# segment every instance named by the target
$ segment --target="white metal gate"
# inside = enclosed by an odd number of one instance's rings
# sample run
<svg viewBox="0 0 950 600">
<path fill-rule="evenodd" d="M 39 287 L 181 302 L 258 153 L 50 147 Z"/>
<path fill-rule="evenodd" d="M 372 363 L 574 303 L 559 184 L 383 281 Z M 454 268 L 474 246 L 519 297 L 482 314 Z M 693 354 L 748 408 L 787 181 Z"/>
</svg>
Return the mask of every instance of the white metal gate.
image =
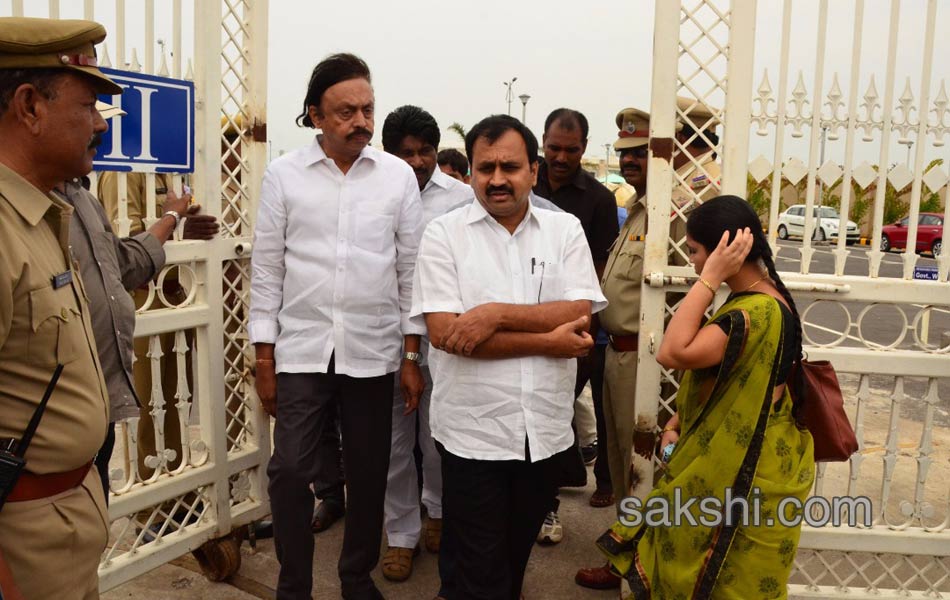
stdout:
<svg viewBox="0 0 950 600">
<path fill-rule="evenodd" d="M 793 598 L 932 598 L 950 595 L 950 492 L 950 432 L 947 403 L 950 387 L 950 333 L 950 286 L 947 282 L 950 259 L 945 246 L 936 258 L 907 251 L 901 256 L 879 251 L 884 229 L 898 213 L 909 214 L 906 247 L 914 248 L 922 204 L 950 220 L 946 167 L 931 160 L 947 158 L 948 100 L 935 50 L 935 31 L 948 23 L 948 7 L 935 1 L 789 0 L 758 3 L 754 0 L 656 0 L 649 173 L 649 228 L 646 247 L 640 347 L 644 349 L 638 371 L 637 413 L 646 419 L 672 411 L 673 396 L 658 391 L 675 388 L 674 376 L 653 360 L 674 295 L 695 277 L 692 268 L 669 265 L 668 249 L 685 254 L 683 240 L 669 239 L 669 222 L 681 219 L 684 207 L 671 206 L 671 187 L 680 185 L 670 164 L 671 153 L 686 151 L 675 139 L 676 95 L 697 99 L 714 109 L 720 123 L 722 179 L 707 184 L 759 203 L 779 266 L 801 309 L 809 358 L 832 360 L 841 377 L 849 413 L 862 447 L 849 463 L 820 465 L 813 493 L 818 496 L 868 496 L 874 504 L 871 528 L 805 527 L 790 586 Z M 841 209 L 837 230 L 846 232 L 848 215 L 866 214 L 869 249 L 847 245 L 844 234 L 829 246 L 811 239 L 834 231 L 829 227 L 821 232 L 811 209 L 832 203 Z M 806 218 L 803 243 L 778 242 L 778 215 L 802 195 Z M 938 266 L 938 281 L 914 280 L 915 266 Z M 901 144 L 907 146 L 908 166 L 895 153 Z M 912 61 L 899 63 L 896 57 L 913 49 Z M 832 141 L 832 156 L 824 160 L 826 141 Z M 849 51 L 831 50 L 845 42 Z"/>
<path fill-rule="evenodd" d="M 53 0 L 47 3 L 12 0 L 12 15 L 95 19 L 107 26 L 108 38 L 99 48 L 100 64 L 128 70 L 194 80 L 196 89 L 196 170 L 189 180 L 203 211 L 219 217 L 222 233 L 211 242 L 169 241 L 165 246 L 168 261 L 157 281 L 151 283 L 136 322 L 135 339 L 148 339 L 151 397 L 141 397 L 153 419 L 155 453 L 141 461 L 153 472 L 147 476 L 139 471 L 137 417 L 117 425 L 117 444 L 113 459 L 111 504 L 112 535 L 100 566 L 100 589 L 104 591 L 202 546 L 217 557 L 218 568 L 237 568 L 237 545 L 233 539 L 218 540 L 268 512 L 265 467 L 270 454 L 268 422 L 255 399 L 249 371 L 252 362 L 246 334 L 250 254 L 257 189 L 265 167 L 267 52 L 267 0 L 255 0 L 98 2 L 84 0 L 81 7 Z M 119 217 L 114 225 L 121 236 L 129 232 L 126 176 L 118 177 Z M 165 412 L 176 414 L 184 444 L 166 448 L 164 442 Z M 147 225 L 156 217 L 154 174 L 146 176 Z M 177 276 L 188 295 L 178 301 L 165 296 L 162 283 Z M 180 192 L 184 176 L 172 176 L 172 187 Z M 175 364 L 171 383 L 161 372 Z M 166 394 L 162 386 L 174 385 L 174 394 Z"/>
</svg>

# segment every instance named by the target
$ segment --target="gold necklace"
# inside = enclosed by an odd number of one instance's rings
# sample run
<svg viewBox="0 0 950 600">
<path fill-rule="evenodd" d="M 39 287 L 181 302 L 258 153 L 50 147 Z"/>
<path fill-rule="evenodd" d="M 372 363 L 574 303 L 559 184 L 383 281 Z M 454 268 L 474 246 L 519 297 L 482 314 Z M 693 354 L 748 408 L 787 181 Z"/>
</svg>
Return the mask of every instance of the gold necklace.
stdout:
<svg viewBox="0 0 950 600">
<path fill-rule="evenodd" d="M 754 282 L 743 290 L 741 291 L 745 292 L 748 291 L 767 278 L 767 276 L 764 276 Z"/>
</svg>

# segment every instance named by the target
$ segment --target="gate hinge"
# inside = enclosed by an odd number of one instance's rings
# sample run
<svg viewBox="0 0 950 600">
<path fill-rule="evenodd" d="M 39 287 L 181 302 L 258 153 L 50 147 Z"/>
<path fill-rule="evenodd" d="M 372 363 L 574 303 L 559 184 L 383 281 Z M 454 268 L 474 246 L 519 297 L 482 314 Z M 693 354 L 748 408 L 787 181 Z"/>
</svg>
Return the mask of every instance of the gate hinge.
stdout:
<svg viewBox="0 0 950 600">
<path fill-rule="evenodd" d="M 256 118 L 254 124 L 251 130 L 251 136 L 254 142 L 267 142 L 267 126 L 266 122 L 260 122 Z"/>
</svg>

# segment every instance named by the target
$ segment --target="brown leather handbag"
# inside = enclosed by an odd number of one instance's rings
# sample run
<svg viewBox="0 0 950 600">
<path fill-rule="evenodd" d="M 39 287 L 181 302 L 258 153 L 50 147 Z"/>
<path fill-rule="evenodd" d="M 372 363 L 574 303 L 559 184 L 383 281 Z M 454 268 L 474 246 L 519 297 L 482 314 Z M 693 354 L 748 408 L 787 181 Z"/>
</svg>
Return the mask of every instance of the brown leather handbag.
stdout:
<svg viewBox="0 0 950 600">
<path fill-rule="evenodd" d="M 802 393 L 804 397 L 803 415 L 805 424 L 814 437 L 814 458 L 816 462 L 846 462 L 859 448 L 855 433 L 845 412 L 843 399 L 836 372 L 829 361 L 809 361 L 803 358 L 795 367 L 801 369 L 802 379 Z"/>
</svg>

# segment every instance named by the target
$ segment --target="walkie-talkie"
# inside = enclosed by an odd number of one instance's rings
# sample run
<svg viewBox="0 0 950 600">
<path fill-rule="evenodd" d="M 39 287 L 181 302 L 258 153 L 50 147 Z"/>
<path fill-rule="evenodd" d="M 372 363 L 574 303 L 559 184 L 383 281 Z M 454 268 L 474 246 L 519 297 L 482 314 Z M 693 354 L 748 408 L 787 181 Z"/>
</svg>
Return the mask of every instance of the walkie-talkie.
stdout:
<svg viewBox="0 0 950 600">
<path fill-rule="evenodd" d="M 53 392 L 64 367 L 62 364 L 58 364 L 48 385 L 40 403 L 37 407 L 20 441 L 10 439 L 5 445 L 0 446 L 0 509 L 1 511 L 7 496 L 13 489 L 26 464 L 25 455 L 41 419 L 49 399 Z"/>
</svg>

